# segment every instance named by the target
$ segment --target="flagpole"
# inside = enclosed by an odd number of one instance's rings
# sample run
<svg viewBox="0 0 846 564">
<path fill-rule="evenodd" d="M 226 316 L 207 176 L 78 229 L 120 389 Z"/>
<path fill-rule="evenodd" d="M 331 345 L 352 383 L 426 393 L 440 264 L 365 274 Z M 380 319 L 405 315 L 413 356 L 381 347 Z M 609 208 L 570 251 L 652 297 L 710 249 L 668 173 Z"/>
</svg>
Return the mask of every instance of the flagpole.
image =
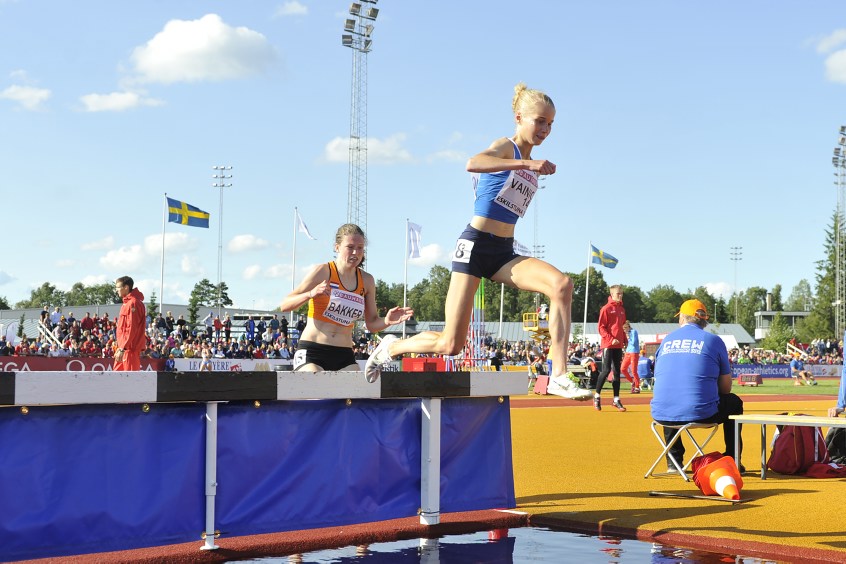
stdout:
<svg viewBox="0 0 846 564">
<path fill-rule="evenodd" d="M 408 307 L 408 243 L 411 238 L 411 234 L 409 230 L 408 222 L 408 218 L 405 218 L 405 257 L 402 262 L 402 307 Z M 405 320 L 402 323 L 402 338 L 405 339 Z"/>
<path fill-rule="evenodd" d="M 504 299 L 504 283 L 501 283 L 501 287 L 500 310 L 500 315 L 499 324 L 498 339 L 502 338 L 503 317 Z"/>
<path fill-rule="evenodd" d="M 293 241 L 292 264 L 292 293 L 295 288 L 295 276 L 296 254 L 296 246 L 298 226 L 298 213 L 296 205 L 295 207 L 295 213 L 293 225 Z M 293 327 L 294 320 L 294 313 L 293 308 L 290 312 L 290 322 Z"/>
<path fill-rule="evenodd" d="M 163 308 L 163 291 L 164 269 L 165 239 L 165 232 L 168 214 L 167 198 L 167 194 L 164 192 L 164 207 L 162 232 L 161 253 L 160 282 L 160 293 L 159 295 L 160 313 Z"/>
<path fill-rule="evenodd" d="M 592 244 L 589 240 L 588 256 L 588 260 L 586 274 L 585 299 L 584 316 L 582 335 L 583 337 L 583 345 L 587 345 L 586 327 L 587 321 L 588 302 L 589 286 L 589 280 L 591 267 L 592 249 Z"/>
</svg>

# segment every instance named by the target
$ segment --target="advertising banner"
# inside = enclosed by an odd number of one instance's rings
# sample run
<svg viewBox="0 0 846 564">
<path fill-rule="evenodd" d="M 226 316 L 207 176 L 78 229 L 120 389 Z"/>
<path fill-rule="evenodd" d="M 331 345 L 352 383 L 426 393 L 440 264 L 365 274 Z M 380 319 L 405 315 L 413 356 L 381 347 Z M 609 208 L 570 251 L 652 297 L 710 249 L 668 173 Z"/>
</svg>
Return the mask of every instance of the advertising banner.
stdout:
<svg viewBox="0 0 846 564">
<path fill-rule="evenodd" d="M 0 371 L 12 372 L 35 371 L 50 371 L 83 372 L 91 371 L 100 372 L 113 370 L 113 358 L 100 358 L 86 357 L 82 358 L 72 357 L 64 357 L 58 358 L 34 356 L 2 356 L 0 360 Z M 163 370 L 165 362 L 163 359 L 149 359 L 141 358 L 141 371 L 156 371 Z"/>
</svg>

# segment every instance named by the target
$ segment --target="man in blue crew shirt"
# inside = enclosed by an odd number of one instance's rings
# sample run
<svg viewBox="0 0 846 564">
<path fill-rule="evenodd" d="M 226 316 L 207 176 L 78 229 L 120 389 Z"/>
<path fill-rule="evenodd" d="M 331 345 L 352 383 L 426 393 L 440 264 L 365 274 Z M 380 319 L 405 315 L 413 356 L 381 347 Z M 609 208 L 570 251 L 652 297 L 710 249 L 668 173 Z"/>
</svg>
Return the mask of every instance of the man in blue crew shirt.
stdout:
<svg viewBox="0 0 846 564">
<path fill-rule="evenodd" d="M 680 328 L 666 336 L 656 352 L 654 371 L 654 394 L 650 404 L 653 419 L 663 425 L 678 425 L 693 422 L 722 424 L 727 456 L 734 456 L 734 421 L 729 416 L 743 413 L 743 401 L 736 395 L 731 393 L 732 383 L 731 369 L 725 344 L 718 336 L 704 330 L 709 317 L 705 306 L 699 300 L 691 299 L 683 303 L 678 314 Z M 680 438 L 673 446 L 670 452 L 677 461 L 682 462 L 685 450 Z M 665 440 L 670 442 L 676 430 L 664 427 Z M 674 471 L 674 467 L 668 460 L 668 471 Z M 742 464 L 739 469 L 744 472 Z"/>
</svg>

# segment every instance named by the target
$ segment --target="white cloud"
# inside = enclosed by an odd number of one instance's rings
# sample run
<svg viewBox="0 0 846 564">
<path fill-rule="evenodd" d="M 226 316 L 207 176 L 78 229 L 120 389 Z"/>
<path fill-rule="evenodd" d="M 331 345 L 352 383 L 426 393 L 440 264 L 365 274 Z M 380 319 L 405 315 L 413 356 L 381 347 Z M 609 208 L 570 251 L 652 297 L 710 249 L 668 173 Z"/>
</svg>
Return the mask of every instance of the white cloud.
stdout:
<svg viewBox="0 0 846 564">
<path fill-rule="evenodd" d="M 15 278 L 4 271 L 0 270 L 0 285 L 6 284 L 14 280 L 15 280 Z"/>
<path fill-rule="evenodd" d="M 349 138 L 336 137 L 328 142 L 324 150 L 324 158 L 329 162 L 349 162 Z"/>
<path fill-rule="evenodd" d="M 254 280 L 260 275 L 261 271 L 261 265 L 250 265 L 244 269 L 242 276 L 244 280 Z"/>
<path fill-rule="evenodd" d="M 183 274 L 190 275 L 194 275 L 198 276 L 204 274 L 205 270 L 197 257 L 191 254 L 182 255 L 180 267 Z"/>
<path fill-rule="evenodd" d="M 145 106 L 160 106 L 165 103 L 161 100 L 151 98 L 135 92 L 115 92 L 107 94 L 98 94 L 94 93 L 81 96 L 80 99 L 86 112 L 123 111 Z"/>
<path fill-rule="evenodd" d="M 131 58 L 134 65 L 136 81 L 144 83 L 162 83 L 167 84 L 181 82 L 216 81 L 241 78 L 262 72 L 276 60 L 277 54 L 264 35 L 244 27 L 233 27 L 227 24 L 216 14 L 208 14 L 197 20 L 170 20 L 161 31 L 145 44 L 134 49 Z"/>
<path fill-rule="evenodd" d="M 145 237 L 143 243 L 125 246 L 107 251 L 99 260 L 100 265 L 110 271 L 126 273 L 135 271 L 145 266 L 149 266 L 160 261 L 162 250 L 162 238 L 160 233 Z M 198 246 L 197 240 L 183 233 L 166 233 L 165 240 L 165 256 L 170 258 L 173 254 L 186 253 L 191 256 Z M 188 267 L 191 275 L 197 272 L 203 273 L 203 269 L 199 267 L 193 268 L 189 260 Z M 186 265 L 184 259 L 180 257 L 183 271 L 185 271 Z"/>
<path fill-rule="evenodd" d="M 233 237 L 229 242 L 227 248 L 230 252 L 237 253 L 263 249 L 267 248 L 269 246 L 269 242 L 250 234 L 244 234 Z"/>
<path fill-rule="evenodd" d="M 398 133 L 383 140 L 367 137 L 367 152 L 368 162 L 374 164 L 392 164 L 413 162 L 414 158 L 408 150 L 402 147 L 402 143 L 406 138 L 406 134 Z M 327 143 L 324 152 L 324 158 L 329 162 L 340 162 L 345 163 L 349 161 L 349 137 L 336 137 Z"/>
<path fill-rule="evenodd" d="M 38 88 L 30 86 L 12 85 L 0 92 L 0 98 L 10 100 L 17 103 L 24 109 L 31 111 L 37 111 L 42 109 L 42 104 L 46 102 L 51 96 L 51 91 L 47 89 Z"/>
<path fill-rule="evenodd" d="M 833 82 L 846 83 L 846 50 L 841 50 L 833 53 L 827 57 L 825 61 L 826 77 L 829 80 Z"/>
<path fill-rule="evenodd" d="M 846 29 L 838 29 L 822 39 L 818 41 L 816 49 L 818 53 L 828 53 L 835 49 L 841 45 L 846 44 Z"/>
<path fill-rule="evenodd" d="M 278 7 L 273 17 L 299 16 L 308 14 L 308 7 L 296 1 L 286 1 L 282 6 Z"/>
<path fill-rule="evenodd" d="M 469 158 L 464 152 L 453 150 L 443 150 L 434 153 L 427 157 L 427 162 L 434 162 L 438 161 L 451 162 L 464 162 Z"/>
<path fill-rule="evenodd" d="M 99 260 L 100 265 L 109 270 L 114 271 L 131 271 L 136 270 L 142 266 L 148 258 L 142 250 L 142 245 L 132 245 L 130 246 L 124 246 L 114 250 L 109 251 L 103 256 Z"/>
<path fill-rule="evenodd" d="M 55 266 L 58 268 L 70 268 L 76 265 L 76 261 L 69 259 L 62 259 L 55 262 Z"/>
<path fill-rule="evenodd" d="M 260 265 L 251 265 L 245 268 L 242 274 L 243 279 L 247 280 L 264 279 L 290 279 L 291 275 L 291 269 L 290 265 L 277 264 L 264 268 Z"/>
<path fill-rule="evenodd" d="M 372 138 L 368 138 L 367 152 L 368 156 L 368 162 L 387 164 L 392 164 L 402 162 L 411 162 L 413 159 L 409 151 L 401 146 L 406 137 L 406 134 L 398 133 L 384 140 Z"/>
<path fill-rule="evenodd" d="M 114 245 L 114 236 L 108 236 L 101 239 L 88 242 L 84 243 L 79 248 L 84 251 L 99 250 L 106 250 L 112 248 Z"/>
<path fill-rule="evenodd" d="M 441 246 L 437 244 L 423 245 L 420 250 L 420 257 L 411 259 L 408 260 L 408 264 L 421 267 L 430 268 L 435 265 L 439 264 L 443 264 L 448 257 Z"/>
<path fill-rule="evenodd" d="M 278 265 L 273 265 L 267 268 L 265 272 L 265 277 L 270 279 L 289 278 L 291 277 L 291 267 L 287 265 L 277 264 Z"/>
<path fill-rule="evenodd" d="M 90 275 L 86 276 L 79 281 L 87 287 L 106 283 L 115 281 L 111 277 L 107 277 L 106 275 L 101 274 L 99 275 Z"/>
<path fill-rule="evenodd" d="M 181 232 L 165 233 L 165 253 L 193 252 L 198 248 L 198 241 L 184 233 Z M 145 237 L 144 242 L 144 249 L 145 253 L 151 256 L 161 256 L 162 242 L 161 234 L 156 234 Z"/>
<path fill-rule="evenodd" d="M 733 289 L 732 285 L 726 282 L 709 282 L 704 284 L 705 289 L 712 295 L 719 298 L 727 299 L 731 297 L 733 293 Z"/>
</svg>

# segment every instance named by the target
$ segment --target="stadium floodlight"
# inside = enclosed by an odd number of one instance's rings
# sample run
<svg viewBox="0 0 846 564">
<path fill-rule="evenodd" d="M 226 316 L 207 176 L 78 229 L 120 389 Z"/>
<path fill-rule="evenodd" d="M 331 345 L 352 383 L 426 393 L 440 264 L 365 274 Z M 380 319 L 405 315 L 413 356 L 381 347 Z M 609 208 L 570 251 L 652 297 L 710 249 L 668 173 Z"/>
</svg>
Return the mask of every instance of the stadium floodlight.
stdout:
<svg viewBox="0 0 846 564">
<path fill-rule="evenodd" d="M 227 165 L 216 165 L 211 168 L 216 172 L 211 177 L 215 180 L 211 187 L 219 189 L 218 234 L 218 262 L 217 266 L 218 298 L 218 316 L 221 316 L 222 300 L 222 278 L 223 264 L 222 260 L 223 252 L 223 233 L 222 229 L 223 221 L 223 196 L 224 188 L 232 188 L 232 183 L 228 181 L 232 179 L 232 174 L 227 174 L 234 167 Z"/>
<path fill-rule="evenodd" d="M 846 234 L 844 223 L 844 213 L 846 213 L 846 126 L 840 125 L 837 143 L 833 151 L 832 164 L 835 169 L 835 185 L 837 189 L 837 202 L 835 240 L 835 301 L 834 306 L 835 334 L 841 335 L 846 327 L 846 310 L 844 306 L 846 302 L 846 255 L 841 248 L 843 244 L 843 238 Z"/>
<path fill-rule="evenodd" d="M 378 0 L 360 0 L 350 5 L 349 14 L 354 17 L 345 19 L 342 37 L 342 46 L 352 49 L 352 85 L 350 131 L 347 222 L 356 224 L 367 232 L 367 223 L 367 55 L 372 49 L 372 42 L 370 38 L 374 30 L 372 22 L 376 20 L 380 9 L 374 7 Z"/>
</svg>

